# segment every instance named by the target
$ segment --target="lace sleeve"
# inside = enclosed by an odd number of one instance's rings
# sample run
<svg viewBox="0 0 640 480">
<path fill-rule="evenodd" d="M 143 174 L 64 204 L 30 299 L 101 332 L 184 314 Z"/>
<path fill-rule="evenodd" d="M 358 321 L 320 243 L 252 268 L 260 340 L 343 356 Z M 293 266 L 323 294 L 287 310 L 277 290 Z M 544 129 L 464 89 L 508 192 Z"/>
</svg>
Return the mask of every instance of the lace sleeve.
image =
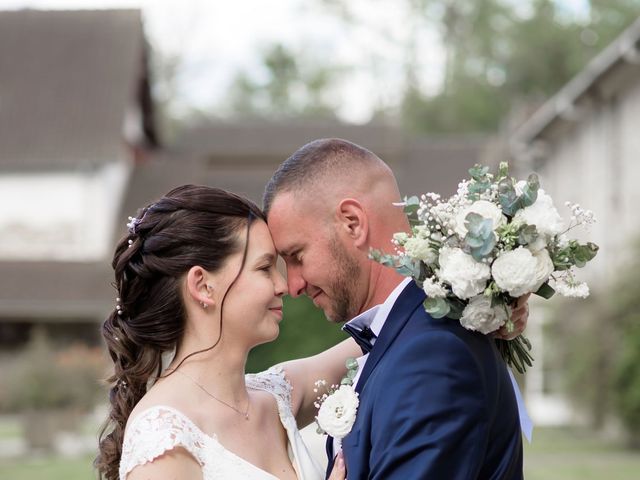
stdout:
<svg viewBox="0 0 640 480">
<path fill-rule="evenodd" d="M 135 418 L 125 433 L 119 471 L 120 480 L 125 480 L 127 474 L 137 466 L 151 462 L 163 454 L 177 447 L 183 447 L 202 465 L 204 465 L 203 447 L 204 443 L 202 434 L 188 418 L 176 410 L 165 406 L 156 406 L 144 411 Z"/>
<path fill-rule="evenodd" d="M 286 378 L 284 370 L 279 364 L 265 371 L 255 374 L 246 374 L 246 384 L 250 388 L 266 391 L 272 394 L 276 399 L 278 406 L 280 416 L 286 427 L 288 423 L 295 427 L 295 419 L 292 412 L 292 386 Z"/>
</svg>

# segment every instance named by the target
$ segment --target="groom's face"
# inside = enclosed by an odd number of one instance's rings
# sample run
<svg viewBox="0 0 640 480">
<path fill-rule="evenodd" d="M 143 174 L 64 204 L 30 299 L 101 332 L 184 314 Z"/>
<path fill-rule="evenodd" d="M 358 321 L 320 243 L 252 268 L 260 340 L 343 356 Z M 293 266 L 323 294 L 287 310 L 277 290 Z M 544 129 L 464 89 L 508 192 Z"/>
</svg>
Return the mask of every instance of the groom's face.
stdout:
<svg viewBox="0 0 640 480">
<path fill-rule="evenodd" d="M 268 216 L 268 223 L 276 248 L 285 261 L 287 268 L 287 279 L 289 294 L 294 297 L 304 294 L 311 298 L 314 304 L 323 310 L 328 319 L 335 322 L 345 322 L 358 314 L 358 281 L 361 271 L 357 260 L 351 256 L 330 226 L 325 224 L 312 214 L 310 210 L 304 210 L 294 200 L 291 194 L 284 193 L 277 196 L 273 203 Z"/>
</svg>

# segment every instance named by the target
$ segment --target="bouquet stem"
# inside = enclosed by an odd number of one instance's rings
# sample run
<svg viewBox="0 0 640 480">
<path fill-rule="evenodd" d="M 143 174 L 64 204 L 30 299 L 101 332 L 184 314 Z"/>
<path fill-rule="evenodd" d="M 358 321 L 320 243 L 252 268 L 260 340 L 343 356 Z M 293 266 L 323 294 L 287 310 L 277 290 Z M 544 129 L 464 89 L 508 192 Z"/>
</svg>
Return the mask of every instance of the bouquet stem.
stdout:
<svg viewBox="0 0 640 480">
<path fill-rule="evenodd" d="M 530 341 L 522 335 L 520 335 L 512 340 L 508 340 L 496 339 L 496 345 L 502 357 L 509 366 L 516 369 L 521 374 L 525 373 L 527 367 L 532 367 L 533 357 L 530 355 L 531 345 Z"/>
</svg>

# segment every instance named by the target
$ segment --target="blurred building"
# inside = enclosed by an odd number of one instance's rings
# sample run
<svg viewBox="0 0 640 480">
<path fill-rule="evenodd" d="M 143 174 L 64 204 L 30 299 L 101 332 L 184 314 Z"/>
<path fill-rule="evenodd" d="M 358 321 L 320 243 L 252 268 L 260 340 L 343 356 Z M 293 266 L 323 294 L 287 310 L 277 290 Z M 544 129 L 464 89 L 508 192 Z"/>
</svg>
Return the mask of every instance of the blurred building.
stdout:
<svg viewBox="0 0 640 480">
<path fill-rule="evenodd" d="M 589 238 L 601 247 L 598 255 L 585 271 L 585 277 L 595 289 L 606 287 L 630 253 L 631 239 L 640 233 L 640 220 L 636 209 L 640 202 L 640 163 L 637 158 L 640 151 L 640 136 L 637 131 L 640 112 L 640 18 L 588 64 L 586 68 L 550 99 L 513 133 L 509 142 L 511 156 L 522 170 L 534 170 L 539 173 L 543 187 L 557 200 L 577 202 L 596 213 L 598 221 L 589 234 Z"/>
<path fill-rule="evenodd" d="M 260 204 L 263 188 L 277 166 L 300 146 L 316 138 L 341 137 L 368 147 L 391 165 L 397 175 L 403 194 L 417 194 L 433 191 L 447 195 L 455 192 L 457 184 L 478 158 L 485 139 L 478 136 L 418 138 L 386 125 L 353 126 L 326 121 L 295 121 L 279 123 L 253 121 L 191 125 L 183 131 L 174 145 L 160 147 L 155 129 L 148 66 L 148 51 L 138 10 L 47 11 L 0 12 L 0 347 L 22 344 L 33 325 L 48 325 L 51 332 L 97 339 L 98 324 L 115 305 L 115 291 L 111 286 L 110 258 L 117 238 L 126 231 L 127 217 L 172 188 L 188 182 L 220 187 L 245 195 Z"/>
<path fill-rule="evenodd" d="M 27 324 L 52 321 L 60 332 L 70 322 L 74 331 L 84 324 L 95 330 L 95 321 L 111 307 L 110 295 L 104 296 L 108 253 L 112 248 L 115 226 L 134 165 L 144 161 L 145 152 L 156 144 L 147 66 L 147 50 L 139 12 L 134 10 L 64 12 L 24 10 L 0 13 L 0 337 L 4 344 L 23 339 Z"/>
<path fill-rule="evenodd" d="M 582 207 L 595 211 L 598 221 L 588 232 L 578 229 L 571 233 L 579 238 L 583 235 L 600 246 L 597 257 L 579 274 L 595 291 L 607 289 L 632 252 L 633 241 L 640 233 L 640 219 L 636 209 L 640 202 L 640 161 L 640 137 L 637 130 L 640 117 L 640 18 L 590 62 L 584 69 L 514 131 L 506 143 L 511 158 L 520 172 L 534 171 L 539 174 L 543 188 L 553 196 L 563 217 L 568 218 L 571 213 L 560 203 L 565 201 L 578 202 Z M 544 339 L 542 328 L 546 320 L 544 309 L 536 308 L 529 325 L 528 332 L 539 360 L 527 376 L 527 397 L 534 419 L 539 422 L 562 423 L 571 421 L 573 411 L 563 397 L 549 388 L 557 374 L 553 367 L 546 367 L 543 361 Z"/>
</svg>

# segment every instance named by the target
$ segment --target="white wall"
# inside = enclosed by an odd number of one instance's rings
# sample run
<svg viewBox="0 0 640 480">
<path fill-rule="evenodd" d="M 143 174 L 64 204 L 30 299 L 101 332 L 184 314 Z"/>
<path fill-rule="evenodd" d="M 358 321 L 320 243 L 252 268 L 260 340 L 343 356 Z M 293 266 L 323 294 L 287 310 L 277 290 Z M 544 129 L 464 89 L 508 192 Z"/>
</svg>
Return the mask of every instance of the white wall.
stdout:
<svg viewBox="0 0 640 480">
<path fill-rule="evenodd" d="M 130 172 L 130 167 L 127 162 L 120 160 L 106 165 L 93 172 L 13 174 L 0 174 L 0 260 L 35 261 L 49 260 L 56 261 L 88 261 L 101 260 L 108 255 L 116 220 Z"/>
</svg>

